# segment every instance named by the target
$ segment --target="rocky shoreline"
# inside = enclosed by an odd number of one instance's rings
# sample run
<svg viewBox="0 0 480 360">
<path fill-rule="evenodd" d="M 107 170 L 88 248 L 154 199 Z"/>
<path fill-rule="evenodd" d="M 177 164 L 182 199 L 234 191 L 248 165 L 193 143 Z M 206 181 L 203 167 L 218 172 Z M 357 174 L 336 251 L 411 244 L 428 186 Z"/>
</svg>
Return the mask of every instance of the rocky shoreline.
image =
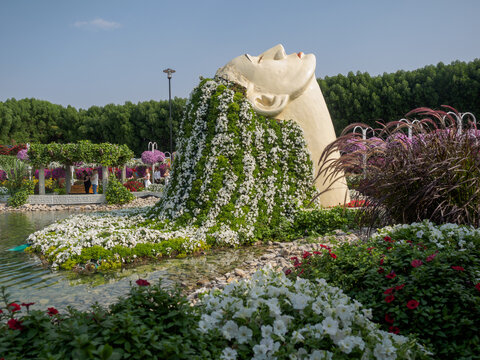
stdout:
<svg viewBox="0 0 480 360">
<path fill-rule="evenodd" d="M 302 257 L 305 252 L 313 253 L 313 251 L 320 251 L 324 250 L 321 245 L 330 246 L 334 243 L 343 242 L 353 243 L 361 240 L 366 234 L 362 232 L 354 233 L 346 233 L 340 230 L 336 230 L 333 235 L 321 236 L 314 240 L 301 239 L 290 242 L 268 242 L 268 246 L 265 252 L 258 258 L 248 260 L 230 272 L 211 280 L 201 280 L 196 283 L 197 287 L 191 290 L 186 289 L 187 297 L 192 304 L 196 303 L 200 294 L 213 289 L 222 289 L 229 283 L 233 281 L 238 281 L 249 277 L 258 270 L 263 268 L 269 266 L 278 271 L 285 271 L 293 268 L 293 261 L 290 259 L 296 257 L 301 261 Z"/>
<path fill-rule="evenodd" d="M 19 212 L 42 211 L 106 211 L 137 207 L 153 206 L 159 199 L 153 196 L 142 198 L 137 198 L 127 204 L 121 205 L 95 204 L 61 205 L 35 204 L 36 205 L 26 204 L 17 208 L 9 207 L 4 203 L 0 203 L 0 213 L 9 212 Z"/>
</svg>

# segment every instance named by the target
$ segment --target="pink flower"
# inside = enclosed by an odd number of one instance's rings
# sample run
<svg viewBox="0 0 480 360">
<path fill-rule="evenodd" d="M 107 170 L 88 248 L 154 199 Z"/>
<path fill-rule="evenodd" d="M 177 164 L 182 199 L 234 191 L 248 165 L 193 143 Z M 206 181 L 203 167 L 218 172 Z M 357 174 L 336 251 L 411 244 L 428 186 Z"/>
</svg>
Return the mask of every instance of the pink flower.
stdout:
<svg viewBox="0 0 480 360">
<path fill-rule="evenodd" d="M 329 253 L 332 258 L 335 259 L 337 258 L 336 254 L 329 252 L 331 253 Z"/>
<path fill-rule="evenodd" d="M 309 252 L 307 251 L 305 251 L 302 256 L 304 260 L 305 259 L 309 257 L 313 255 Z"/>
<path fill-rule="evenodd" d="M 384 294 L 391 294 L 394 290 L 393 286 L 392 288 L 389 288 L 384 291 Z"/>
<path fill-rule="evenodd" d="M 479 292 L 480 290 L 480 282 L 476 284 L 475 287 Z"/>
<path fill-rule="evenodd" d="M 27 308 L 27 312 L 28 311 L 30 306 L 36 304 L 33 302 L 29 303 L 22 303 L 21 306 L 23 306 Z"/>
<path fill-rule="evenodd" d="M 423 263 L 422 261 L 418 259 L 415 259 L 411 261 L 411 263 L 412 267 L 416 268 L 421 266 Z"/>
<path fill-rule="evenodd" d="M 142 279 L 138 279 L 136 282 L 137 285 L 142 286 L 148 286 L 151 284 L 146 280 Z"/>
<path fill-rule="evenodd" d="M 285 275 L 289 275 L 292 271 L 291 269 L 288 269 L 285 271 Z"/>
<path fill-rule="evenodd" d="M 452 269 L 458 271 L 464 271 L 465 269 L 463 267 L 459 266 L 451 266 Z"/>
<path fill-rule="evenodd" d="M 419 305 L 419 302 L 413 299 L 407 302 L 407 306 L 408 308 L 414 310 L 412 309 L 416 309 Z"/>
<path fill-rule="evenodd" d="M 384 271 L 385 270 L 381 267 L 376 271 L 379 273 L 383 273 Z"/>
<path fill-rule="evenodd" d="M 383 257 L 380 261 L 380 265 L 383 265 L 384 261 L 384 259 Z"/>
</svg>

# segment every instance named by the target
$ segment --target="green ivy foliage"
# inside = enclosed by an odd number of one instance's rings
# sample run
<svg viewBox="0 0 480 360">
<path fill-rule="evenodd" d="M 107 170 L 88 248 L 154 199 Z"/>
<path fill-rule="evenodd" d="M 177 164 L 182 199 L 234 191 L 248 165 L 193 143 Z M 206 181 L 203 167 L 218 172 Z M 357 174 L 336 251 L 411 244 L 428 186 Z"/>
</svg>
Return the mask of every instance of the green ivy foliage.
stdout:
<svg viewBox="0 0 480 360">
<path fill-rule="evenodd" d="M 129 149 L 127 145 L 120 145 L 107 143 L 95 144 L 85 140 L 77 143 L 63 144 L 58 143 L 42 144 L 31 144 L 28 152 L 29 162 L 34 166 L 45 166 L 54 161 L 64 164 L 70 165 L 77 162 L 94 163 L 102 164 L 104 166 L 116 166 L 123 165 L 133 157 L 133 152 Z"/>
<path fill-rule="evenodd" d="M 124 204 L 129 202 L 135 199 L 135 196 L 120 182 L 114 179 L 111 179 L 108 184 L 105 194 L 107 203 L 110 204 Z"/>
</svg>

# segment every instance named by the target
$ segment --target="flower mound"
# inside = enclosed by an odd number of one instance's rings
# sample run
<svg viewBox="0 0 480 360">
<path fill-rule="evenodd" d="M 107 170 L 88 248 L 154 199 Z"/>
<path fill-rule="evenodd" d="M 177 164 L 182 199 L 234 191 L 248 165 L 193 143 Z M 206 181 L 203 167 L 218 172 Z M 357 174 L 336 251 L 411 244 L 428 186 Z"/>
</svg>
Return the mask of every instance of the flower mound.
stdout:
<svg viewBox="0 0 480 360">
<path fill-rule="evenodd" d="M 402 336 L 395 335 L 379 329 L 377 325 L 370 321 L 370 310 L 364 309 L 360 303 L 349 298 L 338 288 L 330 286 L 323 279 L 313 282 L 299 278 L 292 282 L 282 274 L 269 269 L 265 269 L 256 272 L 251 279 L 227 285 L 222 293 L 211 292 L 203 297 L 201 306 L 202 316 L 198 326 L 204 333 L 219 334 L 224 339 L 225 345 L 221 359 L 268 359 L 272 358 L 315 359 L 348 358 L 358 358 L 373 359 L 420 358 L 425 355 L 415 343 Z"/>
</svg>

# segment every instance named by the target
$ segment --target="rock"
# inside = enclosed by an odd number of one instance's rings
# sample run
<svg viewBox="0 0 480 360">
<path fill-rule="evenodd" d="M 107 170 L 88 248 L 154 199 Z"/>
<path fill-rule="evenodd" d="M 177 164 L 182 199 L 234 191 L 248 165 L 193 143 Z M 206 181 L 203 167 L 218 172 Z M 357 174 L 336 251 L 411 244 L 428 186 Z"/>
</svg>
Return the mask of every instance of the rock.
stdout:
<svg viewBox="0 0 480 360">
<path fill-rule="evenodd" d="M 198 280 L 196 284 L 199 286 L 203 286 L 202 287 L 207 285 L 211 282 L 209 280 L 205 279 L 202 279 Z"/>
<path fill-rule="evenodd" d="M 247 274 L 244 270 L 237 268 L 234 271 L 235 275 L 236 275 L 243 278 L 247 276 Z"/>
</svg>

